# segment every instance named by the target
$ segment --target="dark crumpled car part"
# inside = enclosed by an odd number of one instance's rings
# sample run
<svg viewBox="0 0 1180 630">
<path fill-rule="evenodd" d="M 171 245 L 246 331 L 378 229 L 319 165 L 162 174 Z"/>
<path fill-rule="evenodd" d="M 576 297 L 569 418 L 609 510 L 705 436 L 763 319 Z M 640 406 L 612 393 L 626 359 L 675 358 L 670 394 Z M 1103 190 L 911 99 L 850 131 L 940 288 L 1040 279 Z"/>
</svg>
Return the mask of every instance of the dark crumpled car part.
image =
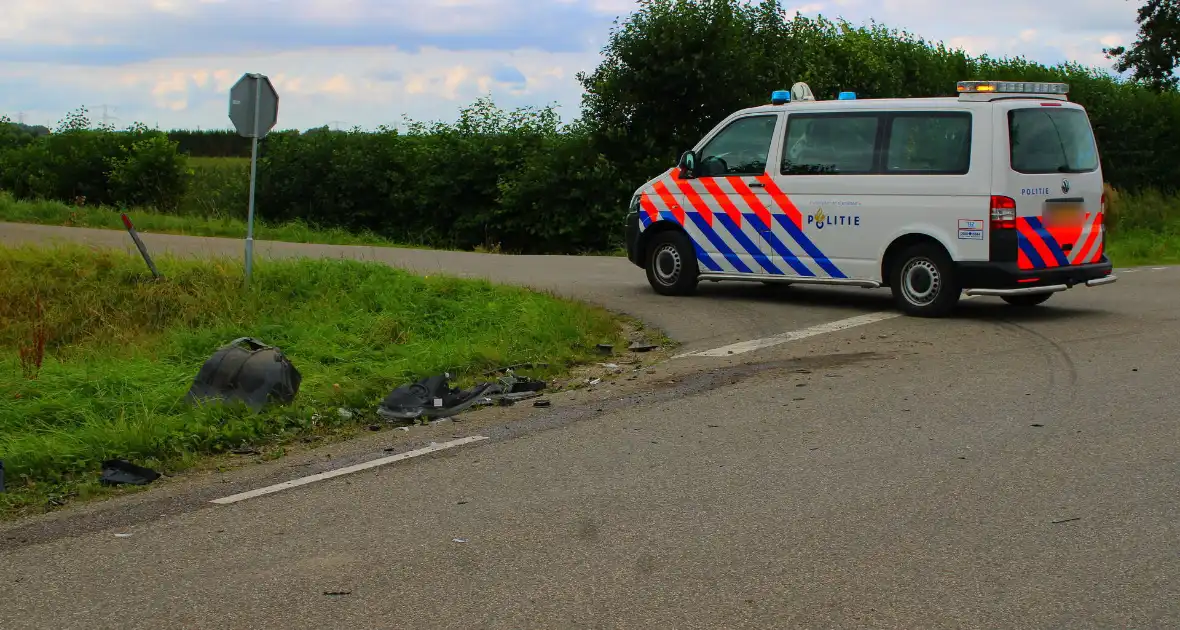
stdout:
<svg viewBox="0 0 1180 630">
<path fill-rule="evenodd" d="M 421 417 L 426 419 L 447 417 L 461 412 L 473 406 L 489 396 L 499 393 L 499 386 L 494 383 L 483 383 L 467 390 L 460 390 L 449 386 L 449 373 L 425 378 L 415 383 L 403 385 L 395 389 L 384 399 L 377 412 L 379 416 L 388 420 L 413 420 Z"/>
<path fill-rule="evenodd" d="M 539 392 L 547 387 L 546 382 L 515 374 L 512 368 L 504 368 L 505 375 L 493 382 L 485 382 L 465 390 L 449 387 L 450 373 L 427 377 L 416 382 L 399 386 L 387 396 L 377 410 L 378 415 L 389 421 L 443 418 L 449 417 L 476 406 L 496 404 L 512 404 L 521 400 L 539 397 Z"/>
<path fill-rule="evenodd" d="M 272 402 L 283 404 L 291 403 L 298 392 L 301 382 L 301 375 L 280 349 L 263 343 L 255 339 L 243 337 L 235 340 L 222 347 L 207 360 L 198 373 L 187 395 L 189 402 L 194 405 L 207 401 L 241 401 L 256 413 Z"/>
<path fill-rule="evenodd" d="M 103 462 L 100 482 L 104 485 L 146 485 L 159 478 L 161 474 L 154 470 L 133 464 L 125 460 L 108 460 Z"/>
</svg>

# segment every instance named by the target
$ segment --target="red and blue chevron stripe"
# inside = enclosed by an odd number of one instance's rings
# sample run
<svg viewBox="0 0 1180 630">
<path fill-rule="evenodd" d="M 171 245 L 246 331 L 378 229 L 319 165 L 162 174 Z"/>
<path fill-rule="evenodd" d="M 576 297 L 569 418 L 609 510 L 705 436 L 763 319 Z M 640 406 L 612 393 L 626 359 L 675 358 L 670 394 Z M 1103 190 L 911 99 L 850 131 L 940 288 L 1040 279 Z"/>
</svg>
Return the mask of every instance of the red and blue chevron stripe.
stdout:
<svg viewBox="0 0 1180 630">
<path fill-rule="evenodd" d="M 741 177 L 682 179 L 673 168 L 641 194 L 641 221 L 644 228 L 659 220 L 669 220 L 685 228 L 692 241 L 701 265 L 710 271 L 812 277 L 819 275 L 804 262 L 810 258 L 823 274 L 836 278 L 848 277 L 804 234 L 801 212 L 767 174 L 756 178 L 767 194 L 757 195 Z M 803 259 L 791 249 L 796 245 L 807 255 Z M 780 260 L 791 268 L 786 272 L 776 263 Z M 770 251 L 764 250 L 757 241 L 764 240 Z M 675 193 L 684 201 L 682 206 Z M 707 252 L 701 244 L 710 246 Z"/>
<path fill-rule="evenodd" d="M 1103 215 L 1100 211 L 1095 215 L 1086 214 L 1084 225 L 1067 228 L 1053 228 L 1045 226 L 1041 217 L 1021 217 L 1017 219 L 1018 269 L 1047 269 L 1079 264 L 1100 262 L 1104 253 Z"/>
</svg>

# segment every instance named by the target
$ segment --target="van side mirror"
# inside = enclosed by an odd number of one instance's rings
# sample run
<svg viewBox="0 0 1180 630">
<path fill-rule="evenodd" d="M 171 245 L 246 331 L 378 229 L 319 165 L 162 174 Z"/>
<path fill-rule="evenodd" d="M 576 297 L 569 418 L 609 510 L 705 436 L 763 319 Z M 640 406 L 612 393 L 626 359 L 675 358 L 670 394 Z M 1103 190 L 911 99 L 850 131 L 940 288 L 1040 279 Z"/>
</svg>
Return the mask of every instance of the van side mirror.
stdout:
<svg viewBox="0 0 1180 630">
<path fill-rule="evenodd" d="M 680 157 L 678 165 L 680 173 L 680 177 L 685 179 L 694 178 L 696 175 L 695 171 L 696 159 L 695 151 L 690 150 L 684 152 Z"/>
</svg>

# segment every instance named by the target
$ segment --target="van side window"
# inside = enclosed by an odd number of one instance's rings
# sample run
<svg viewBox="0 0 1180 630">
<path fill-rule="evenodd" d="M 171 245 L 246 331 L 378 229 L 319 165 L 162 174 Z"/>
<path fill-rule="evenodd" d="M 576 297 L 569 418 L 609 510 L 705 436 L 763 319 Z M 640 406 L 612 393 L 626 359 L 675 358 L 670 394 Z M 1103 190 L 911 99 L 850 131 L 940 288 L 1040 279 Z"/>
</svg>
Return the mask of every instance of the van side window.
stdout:
<svg viewBox="0 0 1180 630">
<path fill-rule="evenodd" d="M 778 116 L 772 114 L 744 117 L 733 121 L 712 138 L 698 153 L 698 177 L 704 177 L 761 175 L 765 173 Z"/>
<path fill-rule="evenodd" d="M 970 164 L 972 119 L 970 112 L 920 112 L 920 113 L 895 113 L 891 120 L 885 169 L 886 174 L 959 175 L 968 173 Z"/>
<path fill-rule="evenodd" d="M 781 171 L 783 175 L 846 174 L 870 174 L 874 168 L 876 140 L 881 117 L 877 114 L 789 114 Z"/>
</svg>

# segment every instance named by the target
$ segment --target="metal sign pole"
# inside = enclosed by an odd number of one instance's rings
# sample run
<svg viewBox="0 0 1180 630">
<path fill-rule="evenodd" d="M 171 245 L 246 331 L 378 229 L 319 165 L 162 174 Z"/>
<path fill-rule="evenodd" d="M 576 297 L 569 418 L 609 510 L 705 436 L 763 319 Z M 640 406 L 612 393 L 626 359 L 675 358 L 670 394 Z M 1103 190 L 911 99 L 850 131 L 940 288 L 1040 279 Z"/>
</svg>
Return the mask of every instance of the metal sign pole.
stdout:
<svg viewBox="0 0 1180 630">
<path fill-rule="evenodd" d="M 254 221 L 256 199 L 258 154 L 258 141 L 273 129 L 277 121 L 279 97 L 268 77 L 258 73 L 246 73 L 231 87 L 229 116 L 239 136 L 251 139 L 251 157 L 247 227 L 245 250 L 245 283 L 247 287 L 252 279 L 253 261 Z"/>
<path fill-rule="evenodd" d="M 253 230 L 255 207 L 255 194 L 257 167 L 258 133 L 262 82 L 260 78 L 255 78 L 255 90 L 253 120 L 253 129 L 251 149 L 251 162 L 250 185 L 248 208 L 248 230 L 245 249 L 245 261 L 246 283 L 249 284 L 252 276 L 253 244 Z"/>
</svg>

